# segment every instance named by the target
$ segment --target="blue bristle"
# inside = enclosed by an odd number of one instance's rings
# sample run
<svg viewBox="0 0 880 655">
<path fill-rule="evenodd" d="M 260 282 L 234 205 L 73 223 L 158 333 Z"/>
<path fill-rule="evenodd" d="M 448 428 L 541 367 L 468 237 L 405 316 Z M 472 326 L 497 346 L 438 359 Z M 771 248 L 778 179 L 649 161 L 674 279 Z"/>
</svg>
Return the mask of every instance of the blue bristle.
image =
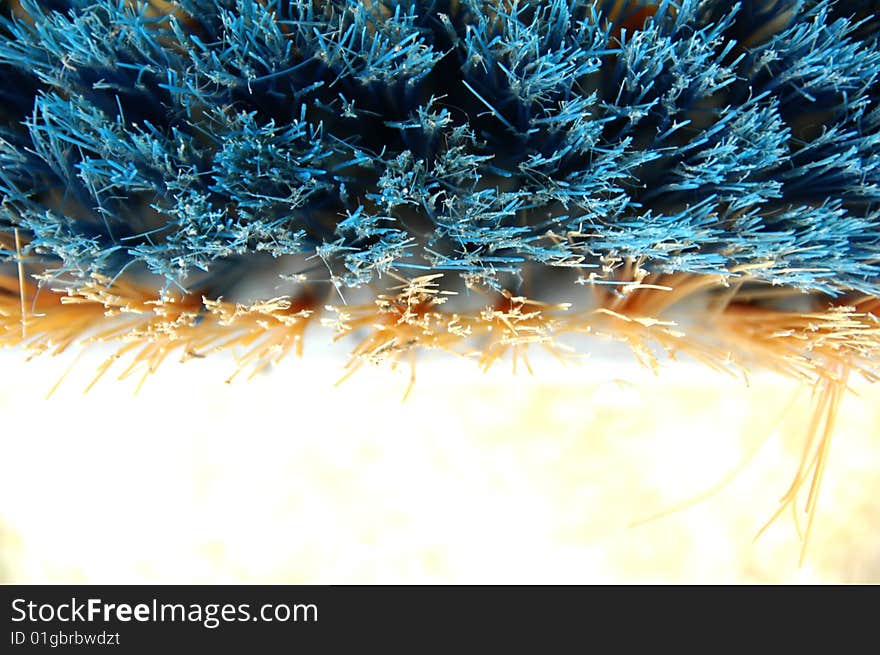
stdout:
<svg viewBox="0 0 880 655">
<path fill-rule="evenodd" d="M 726 2 L 687 0 L 635 3 L 609 21 L 615 3 L 589 0 L 417 2 L 190 0 L 174 3 L 174 14 L 146 2 L 22 0 L 0 20 L 0 231 L 23 231 L 31 261 L 41 258 L 45 278 L 63 281 L 127 272 L 156 275 L 156 287 L 209 285 L 211 273 L 246 270 L 251 257 L 298 255 L 321 263 L 314 272 L 341 288 L 361 286 L 389 273 L 452 272 L 473 283 L 499 288 L 516 284 L 527 267 L 571 267 L 594 271 L 601 260 L 640 257 L 649 271 L 730 274 L 745 265 L 756 279 L 833 295 L 854 291 L 880 296 L 880 47 L 876 3 L 818 1 Z M 626 20 L 647 7 L 643 25 Z"/>
</svg>

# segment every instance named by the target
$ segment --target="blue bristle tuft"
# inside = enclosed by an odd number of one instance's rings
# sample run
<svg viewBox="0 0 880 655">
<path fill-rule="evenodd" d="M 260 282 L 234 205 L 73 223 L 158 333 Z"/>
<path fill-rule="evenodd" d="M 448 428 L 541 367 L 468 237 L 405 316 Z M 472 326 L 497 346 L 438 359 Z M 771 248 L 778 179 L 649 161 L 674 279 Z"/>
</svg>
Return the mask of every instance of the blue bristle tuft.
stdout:
<svg viewBox="0 0 880 655">
<path fill-rule="evenodd" d="M 456 273 L 470 283 L 498 289 L 516 284 L 527 267 L 596 269 L 599 261 L 637 257 L 649 271 L 731 274 L 743 266 L 757 279 L 837 296 L 850 290 L 880 296 L 880 49 L 877 4 L 828 0 L 725 3 L 703 0 L 619 3 L 588 0 L 416 2 L 189 0 L 173 3 L 20 0 L 0 22 L 0 231 L 23 231 L 31 258 L 42 258 L 44 278 L 62 281 L 137 272 L 156 275 L 157 286 L 211 286 L 211 274 L 246 273 L 250 258 L 298 255 L 321 263 L 312 269 L 341 288 L 361 286 L 392 272 L 435 271 Z"/>
</svg>

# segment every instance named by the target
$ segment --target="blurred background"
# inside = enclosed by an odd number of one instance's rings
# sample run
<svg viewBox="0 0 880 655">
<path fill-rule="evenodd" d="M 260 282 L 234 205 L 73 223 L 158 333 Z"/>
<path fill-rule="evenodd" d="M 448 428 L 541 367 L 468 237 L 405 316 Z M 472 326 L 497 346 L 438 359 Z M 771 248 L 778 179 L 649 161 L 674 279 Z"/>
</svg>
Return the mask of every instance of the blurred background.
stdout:
<svg viewBox="0 0 880 655">
<path fill-rule="evenodd" d="M 800 537 L 789 512 L 753 543 L 756 532 L 771 517 L 797 468 L 812 409 L 810 390 L 773 374 L 753 375 L 750 384 L 694 365 L 669 363 L 658 377 L 632 363 L 591 362 L 565 367 L 550 361 L 535 362 L 535 374 L 513 373 L 505 362 L 484 375 L 473 363 L 439 357 L 419 363 L 415 388 L 404 403 L 409 371 L 368 366 L 337 387 L 342 361 L 322 354 L 290 359 L 268 373 L 224 384 L 236 365 L 224 356 L 164 366 L 135 394 L 136 380 L 117 381 L 112 369 L 87 395 L 82 392 L 107 354 L 96 349 L 83 355 L 51 398 L 45 395 L 74 360 L 42 357 L 26 363 L 21 351 L 1 351 L 0 579 L 20 583 L 329 583 L 880 582 L 880 388 L 862 383 L 843 402 L 805 564 L 798 568 Z M 678 511 L 635 525 L 676 506 Z"/>
</svg>

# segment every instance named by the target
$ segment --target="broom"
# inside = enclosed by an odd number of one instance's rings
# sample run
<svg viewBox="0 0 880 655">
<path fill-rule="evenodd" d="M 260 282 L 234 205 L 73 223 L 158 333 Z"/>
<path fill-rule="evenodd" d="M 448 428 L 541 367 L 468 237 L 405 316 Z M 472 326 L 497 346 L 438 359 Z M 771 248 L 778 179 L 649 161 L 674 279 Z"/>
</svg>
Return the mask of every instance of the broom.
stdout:
<svg viewBox="0 0 880 655">
<path fill-rule="evenodd" d="M 528 352 L 540 349 L 567 360 L 591 347 L 591 336 L 624 342 L 640 362 L 655 369 L 668 357 L 688 358 L 737 376 L 762 366 L 805 381 L 816 388 L 816 408 L 803 459 L 779 512 L 807 492 L 808 536 L 839 402 L 853 374 L 875 379 L 880 361 L 880 208 L 880 3 L 819 0 L 740 1 L 464 0 L 403 2 L 204 0 L 161 2 L 23 0 L 4 4 L 0 34 L 0 343 L 58 355 L 77 343 L 118 343 L 94 381 L 123 358 L 121 377 L 150 374 L 171 355 L 186 360 L 233 348 L 240 371 L 259 372 L 293 352 L 302 354 L 305 329 L 323 325 L 328 336 L 355 340 L 343 379 L 368 362 L 410 363 L 428 349 L 461 354 L 487 368 L 506 357 L 530 367 Z"/>
</svg>

